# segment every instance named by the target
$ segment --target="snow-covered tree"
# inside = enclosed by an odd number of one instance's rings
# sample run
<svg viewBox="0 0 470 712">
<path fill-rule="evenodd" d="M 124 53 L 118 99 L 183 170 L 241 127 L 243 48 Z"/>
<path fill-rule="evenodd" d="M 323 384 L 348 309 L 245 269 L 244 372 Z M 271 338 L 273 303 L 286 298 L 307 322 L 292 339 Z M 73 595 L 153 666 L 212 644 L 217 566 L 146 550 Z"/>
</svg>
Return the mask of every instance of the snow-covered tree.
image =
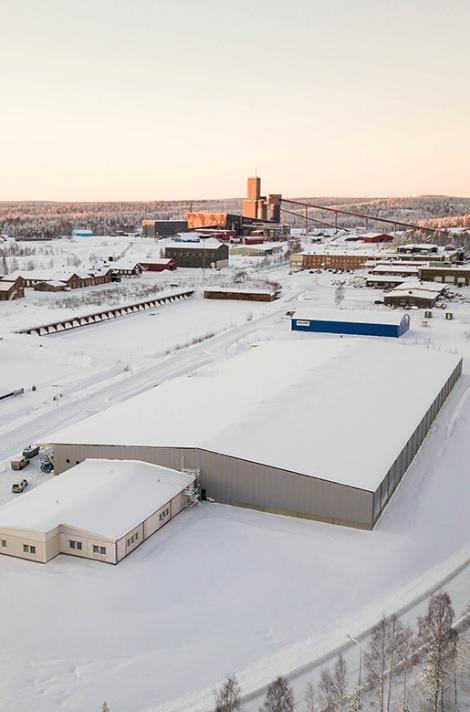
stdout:
<svg viewBox="0 0 470 712">
<path fill-rule="evenodd" d="M 286 679 L 281 676 L 279 676 L 274 682 L 269 685 L 263 706 L 260 708 L 260 712 L 293 712 L 294 708 L 294 698 L 292 690 L 288 684 Z"/>
<path fill-rule="evenodd" d="M 340 284 L 336 287 L 335 294 L 335 304 L 337 307 L 341 307 L 342 303 L 343 303 L 345 294 L 344 290 L 344 286 Z"/>
<path fill-rule="evenodd" d="M 377 709 L 381 712 L 390 710 L 392 695 L 392 682 L 401 658 L 401 650 L 403 631 L 403 626 L 394 614 L 390 618 L 383 617 L 372 632 L 368 651 L 365 656 L 365 664 L 367 671 L 368 683 L 375 695 Z"/>
<path fill-rule="evenodd" d="M 333 677 L 329 670 L 323 670 L 320 676 L 320 680 L 318 688 L 318 694 L 321 708 L 323 712 L 335 712 L 336 694 L 335 685 L 333 679 Z"/>
<path fill-rule="evenodd" d="M 216 697 L 215 712 L 234 712 L 241 711 L 241 691 L 236 677 L 233 675 L 227 677 L 222 687 L 218 692 Z"/>
<path fill-rule="evenodd" d="M 437 712 L 440 707 L 444 708 L 444 692 L 451 685 L 457 649 L 457 633 L 452 627 L 455 615 L 453 607 L 449 596 L 445 591 L 431 597 L 426 615 L 418 619 L 418 644 L 424 661 L 423 686 L 423 692 L 432 712 Z"/>
<path fill-rule="evenodd" d="M 313 683 L 309 683 L 307 686 L 304 697 L 304 706 L 303 708 L 304 712 L 317 712 L 315 689 Z"/>
<path fill-rule="evenodd" d="M 336 702 L 335 706 L 336 710 L 343 711 L 345 707 L 345 702 L 347 695 L 347 678 L 348 676 L 346 663 L 342 654 L 340 654 L 336 662 L 333 674 L 333 682 L 335 693 Z"/>
</svg>

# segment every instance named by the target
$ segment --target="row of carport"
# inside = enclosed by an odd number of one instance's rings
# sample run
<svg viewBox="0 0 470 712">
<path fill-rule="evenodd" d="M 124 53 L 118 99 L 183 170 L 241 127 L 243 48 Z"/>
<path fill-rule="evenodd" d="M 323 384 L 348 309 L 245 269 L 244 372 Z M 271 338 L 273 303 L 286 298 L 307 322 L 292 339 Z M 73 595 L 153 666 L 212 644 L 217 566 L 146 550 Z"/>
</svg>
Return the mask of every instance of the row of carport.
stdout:
<svg viewBox="0 0 470 712">
<path fill-rule="evenodd" d="M 69 318 L 50 323 L 27 328 L 18 331 L 18 333 L 40 336 L 46 335 L 77 328 L 124 316 L 133 313 L 156 307 L 162 304 L 172 303 L 189 298 L 193 295 L 193 290 L 187 290 L 179 293 L 154 298 L 141 302 L 128 305 L 110 308 L 91 314 Z"/>
</svg>

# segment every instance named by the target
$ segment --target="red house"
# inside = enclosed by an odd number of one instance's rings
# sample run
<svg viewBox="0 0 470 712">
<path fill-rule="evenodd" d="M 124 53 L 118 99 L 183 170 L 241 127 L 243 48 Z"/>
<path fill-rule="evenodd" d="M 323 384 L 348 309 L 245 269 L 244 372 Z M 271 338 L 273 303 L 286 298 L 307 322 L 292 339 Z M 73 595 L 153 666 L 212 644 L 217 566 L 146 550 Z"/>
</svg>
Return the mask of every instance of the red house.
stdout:
<svg viewBox="0 0 470 712">
<path fill-rule="evenodd" d="M 153 271 L 160 272 L 166 270 L 175 271 L 178 263 L 173 259 L 159 258 L 161 259 L 147 259 L 139 263 L 144 271 Z"/>
</svg>

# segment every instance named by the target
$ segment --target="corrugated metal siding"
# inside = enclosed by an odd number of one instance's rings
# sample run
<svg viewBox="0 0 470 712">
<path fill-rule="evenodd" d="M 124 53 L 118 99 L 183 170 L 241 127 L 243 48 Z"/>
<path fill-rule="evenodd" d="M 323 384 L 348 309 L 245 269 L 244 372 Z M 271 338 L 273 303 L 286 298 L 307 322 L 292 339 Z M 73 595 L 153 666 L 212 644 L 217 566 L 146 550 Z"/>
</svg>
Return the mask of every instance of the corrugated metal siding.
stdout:
<svg viewBox="0 0 470 712">
<path fill-rule="evenodd" d="M 374 494 L 373 501 L 373 523 L 375 524 L 390 500 L 396 488 L 400 482 L 419 449 L 441 407 L 457 381 L 461 374 L 463 362 L 462 359 L 458 364 L 415 430 Z"/>
<path fill-rule="evenodd" d="M 185 467 L 201 467 L 201 487 L 206 489 L 207 495 L 224 502 L 297 516 L 368 528 L 372 527 L 372 493 L 344 485 L 275 468 L 211 452 L 191 449 L 126 446 L 57 445 L 55 449 L 55 467 L 59 473 L 88 458 L 134 459 L 179 469 L 183 460 Z"/>
<path fill-rule="evenodd" d="M 387 337 L 396 337 L 400 336 L 400 325 L 386 324 L 363 323 L 320 320 L 298 320 L 294 318 L 291 325 L 292 331 L 298 331 L 324 333 L 330 333 L 356 335 L 378 336 Z M 309 321 L 309 325 L 304 323 Z"/>
</svg>

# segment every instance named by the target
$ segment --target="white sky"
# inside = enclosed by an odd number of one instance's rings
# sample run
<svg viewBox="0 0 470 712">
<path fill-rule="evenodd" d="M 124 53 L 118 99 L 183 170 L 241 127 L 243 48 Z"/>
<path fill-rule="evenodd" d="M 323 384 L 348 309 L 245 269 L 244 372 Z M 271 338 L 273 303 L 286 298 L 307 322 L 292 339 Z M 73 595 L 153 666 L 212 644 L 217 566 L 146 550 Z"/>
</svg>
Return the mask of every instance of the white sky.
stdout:
<svg viewBox="0 0 470 712">
<path fill-rule="evenodd" d="M 0 106 L 0 199 L 54 199 L 58 200 L 157 199 L 241 196 L 245 191 L 245 177 L 258 169 L 265 191 L 294 195 L 396 195 L 434 193 L 470 195 L 470 95 L 468 91 L 470 4 L 467 0 L 378 0 L 311 0 L 271 1 L 183 0 L 0 0 L 2 99 Z"/>
</svg>

